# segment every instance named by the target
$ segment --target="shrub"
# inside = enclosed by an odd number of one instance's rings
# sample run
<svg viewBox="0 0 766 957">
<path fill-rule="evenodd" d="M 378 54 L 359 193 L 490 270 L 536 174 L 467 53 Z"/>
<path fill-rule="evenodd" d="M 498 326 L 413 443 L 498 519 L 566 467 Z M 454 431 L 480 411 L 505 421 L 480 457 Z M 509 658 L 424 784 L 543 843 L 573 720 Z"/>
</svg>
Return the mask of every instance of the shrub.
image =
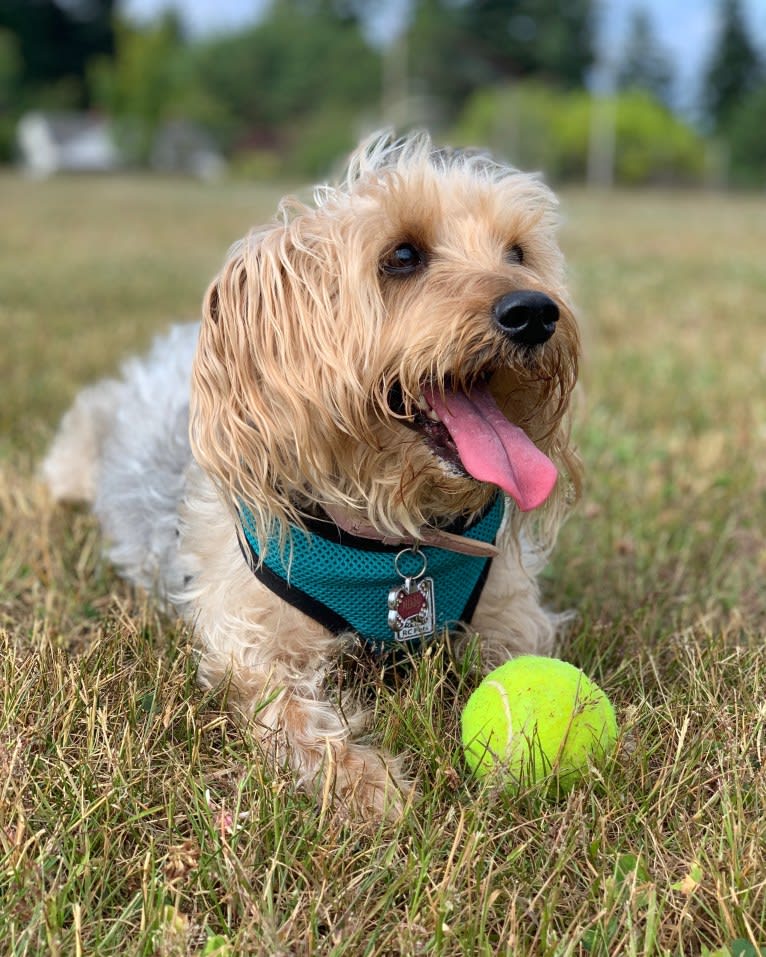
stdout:
<svg viewBox="0 0 766 957">
<path fill-rule="evenodd" d="M 704 171 L 705 145 L 693 131 L 658 102 L 645 93 L 627 92 L 596 104 L 586 91 L 564 92 L 536 84 L 517 84 L 478 92 L 470 100 L 455 131 L 455 139 L 464 144 L 482 144 L 507 157 L 518 167 L 541 170 L 554 181 L 583 179 L 587 174 L 594 108 L 603 109 L 606 117 L 612 117 L 615 140 L 614 173 L 616 182 L 631 185 L 654 183 L 693 183 L 701 181 Z"/>
<path fill-rule="evenodd" d="M 616 145 L 615 166 L 616 180 L 629 185 L 648 183 L 696 183 L 702 180 L 705 168 L 705 146 L 702 139 L 661 104 L 645 93 L 633 90 L 616 98 Z"/>
<path fill-rule="evenodd" d="M 314 179 L 327 177 L 338 163 L 354 146 L 360 126 L 360 120 L 356 109 L 330 105 L 320 108 L 310 116 L 294 122 L 289 130 L 285 161 L 287 171 L 298 177 Z"/>
</svg>

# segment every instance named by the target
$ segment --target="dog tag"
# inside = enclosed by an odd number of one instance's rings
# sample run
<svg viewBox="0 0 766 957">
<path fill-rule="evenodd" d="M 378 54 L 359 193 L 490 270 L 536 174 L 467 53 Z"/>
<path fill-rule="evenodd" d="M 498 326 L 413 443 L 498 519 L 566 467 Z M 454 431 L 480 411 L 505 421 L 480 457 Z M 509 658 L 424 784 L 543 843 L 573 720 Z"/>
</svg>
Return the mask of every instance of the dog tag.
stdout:
<svg viewBox="0 0 766 957">
<path fill-rule="evenodd" d="M 431 638 L 435 631 L 435 612 L 433 578 L 423 577 L 426 569 L 427 561 L 417 548 L 403 550 L 397 556 L 395 564 L 397 573 L 404 579 L 401 586 L 391 589 L 388 596 L 388 625 L 394 633 L 394 640 L 401 642 Z M 418 574 L 409 576 L 403 574 L 399 568 L 399 561 L 404 553 L 420 554 L 423 560 L 423 565 Z"/>
</svg>

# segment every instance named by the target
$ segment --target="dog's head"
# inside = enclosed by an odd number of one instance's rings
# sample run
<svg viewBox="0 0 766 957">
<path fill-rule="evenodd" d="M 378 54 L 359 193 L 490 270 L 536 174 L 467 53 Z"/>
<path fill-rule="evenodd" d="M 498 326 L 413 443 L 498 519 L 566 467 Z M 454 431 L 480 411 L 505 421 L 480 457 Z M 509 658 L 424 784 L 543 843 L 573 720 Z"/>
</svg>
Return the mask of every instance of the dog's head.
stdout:
<svg viewBox="0 0 766 957">
<path fill-rule="evenodd" d="M 377 136 L 354 153 L 342 186 L 317 188 L 313 208 L 286 200 L 277 223 L 252 233 L 233 248 L 223 269 L 208 290 L 193 378 L 192 439 L 196 459 L 214 478 L 232 505 L 247 502 L 264 537 L 280 522 L 299 521 L 302 511 L 343 509 L 386 533 L 441 523 L 484 507 L 499 486 L 516 501 L 520 513 L 533 510 L 549 497 L 559 503 L 568 483 L 556 474 L 552 461 L 577 484 L 579 466 L 569 446 L 566 413 L 577 372 L 578 334 L 564 284 L 563 260 L 556 241 L 555 197 L 540 181 L 481 156 L 435 149 L 424 134 L 397 141 Z"/>
</svg>

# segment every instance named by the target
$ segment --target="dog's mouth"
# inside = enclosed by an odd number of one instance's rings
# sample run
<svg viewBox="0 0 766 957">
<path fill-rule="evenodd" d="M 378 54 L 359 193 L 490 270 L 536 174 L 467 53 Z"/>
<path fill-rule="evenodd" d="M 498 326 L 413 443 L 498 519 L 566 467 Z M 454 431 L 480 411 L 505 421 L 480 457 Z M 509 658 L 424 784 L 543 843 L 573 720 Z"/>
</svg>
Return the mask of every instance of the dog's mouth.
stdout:
<svg viewBox="0 0 766 957">
<path fill-rule="evenodd" d="M 543 504 L 552 492 L 557 476 L 556 466 L 530 439 L 523 430 L 504 416 L 490 390 L 488 382 L 485 378 L 476 381 L 465 391 L 454 388 L 449 380 L 441 388 L 430 382 L 423 385 L 413 414 L 408 416 L 400 384 L 394 385 L 389 394 L 389 404 L 395 413 L 402 416 L 402 423 L 420 433 L 431 452 L 447 465 L 452 473 L 495 485 L 512 497 L 521 511 L 530 511 Z"/>
</svg>

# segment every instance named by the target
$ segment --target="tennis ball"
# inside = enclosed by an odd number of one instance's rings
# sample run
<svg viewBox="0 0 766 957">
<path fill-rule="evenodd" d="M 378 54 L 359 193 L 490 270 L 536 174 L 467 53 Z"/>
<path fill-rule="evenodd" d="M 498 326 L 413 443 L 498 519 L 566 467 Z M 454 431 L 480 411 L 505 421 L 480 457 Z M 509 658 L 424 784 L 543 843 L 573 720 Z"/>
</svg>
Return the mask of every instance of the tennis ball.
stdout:
<svg viewBox="0 0 766 957">
<path fill-rule="evenodd" d="M 462 714 L 462 741 L 468 766 L 480 777 L 500 768 L 515 785 L 533 782 L 553 774 L 561 791 L 568 791 L 587 771 L 589 761 L 597 761 L 612 751 L 617 735 L 617 725 L 613 706 L 603 691 L 575 666 L 561 660 L 536 656 L 521 656 L 506 663 L 486 676 L 470 697 Z"/>
</svg>

